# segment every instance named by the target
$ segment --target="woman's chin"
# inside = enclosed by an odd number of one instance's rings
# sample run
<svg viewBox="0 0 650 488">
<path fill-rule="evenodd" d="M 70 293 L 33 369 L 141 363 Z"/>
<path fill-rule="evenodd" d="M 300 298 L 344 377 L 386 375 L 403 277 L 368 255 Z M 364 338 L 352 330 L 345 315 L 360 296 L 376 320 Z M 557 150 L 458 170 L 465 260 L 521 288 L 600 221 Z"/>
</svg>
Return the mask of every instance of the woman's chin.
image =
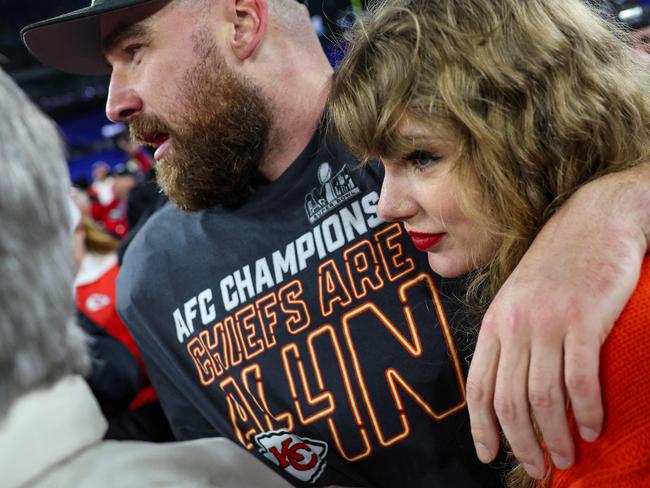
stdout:
<svg viewBox="0 0 650 488">
<path fill-rule="evenodd" d="M 435 273 L 442 277 L 449 278 L 454 278 L 462 276 L 469 272 L 470 270 L 466 260 L 447 256 L 443 253 L 428 252 L 428 261 L 431 268 Z"/>
</svg>

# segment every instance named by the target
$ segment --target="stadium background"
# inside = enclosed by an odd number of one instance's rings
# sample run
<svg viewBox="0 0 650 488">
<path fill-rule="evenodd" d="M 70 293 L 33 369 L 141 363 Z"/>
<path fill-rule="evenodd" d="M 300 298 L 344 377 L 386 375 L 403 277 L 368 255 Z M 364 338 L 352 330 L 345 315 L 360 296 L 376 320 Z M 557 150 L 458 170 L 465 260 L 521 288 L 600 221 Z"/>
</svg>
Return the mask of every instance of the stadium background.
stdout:
<svg viewBox="0 0 650 488">
<path fill-rule="evenodd" d="M 113 128 L 105 117 L 104 110 L 108 84 L 108 77 L 69 75 L 41 65 L 33 59 L 21 43 L 19 33 L 21 27 L 35 21 L 58 15 L 67 11 L 87 6 L 89 0 L 22 0 L 0 0 L 0 66 L 7 71 L 38 105 L 58 123 L 68 148 L 68 158 L 72 181 L 90 178 L 92 164 L 100 159 L 112 166 L 124 163 L 127 157 L 124 152 L 118 149 L 109 135 Z M 365 7 L 366 0 L 304 0 L 310 11 L 314 26 L 332 63 L 336 63 L 342 54 L 336 40 L 339 33 L 346 28 Z M 650 0 L 589 0 L 602 6 L 606 15 L 621 19 L 633 28 L 639 28 L 650 24 Z"/>
</svg>

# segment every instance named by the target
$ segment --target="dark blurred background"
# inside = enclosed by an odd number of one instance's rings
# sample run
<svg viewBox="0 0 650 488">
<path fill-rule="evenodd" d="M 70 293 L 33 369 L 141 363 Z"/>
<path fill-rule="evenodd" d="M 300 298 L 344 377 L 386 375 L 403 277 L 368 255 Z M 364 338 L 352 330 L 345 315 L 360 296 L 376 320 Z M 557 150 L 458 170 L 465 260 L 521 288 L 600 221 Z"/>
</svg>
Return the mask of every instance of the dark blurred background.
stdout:
<svg viewBox="0 0 650 488">
<path fill-rule="evenodd" d="M 102 128 L 109 124 L 104 115 L 104 108 L 108 83 L 107 77 L 69 75 L 41 65 L 33 60 L 21 43 L 19 35 L 20 28 L 30 23 L 89 5 L 89 0 L 0 0 L 0 64 L 44 111 L 57 121 L 68 146 L 71 179 L 90 178 L 91 166 L 97 160 L 104 160 L 112 167 L 125 162 L 125 153 L 115 147 L 114 141 L 102 134 Z M 338 44 L 334 41 L 339 33 L 350 25 L 365 6 L 365 0 L 303 0 L 310 10 L 314 27 L 319 34 L 325 50 L 334 65 L 342 54 Z M 625 23 L 633 29 L 642 29 L 650 23 L 650 0 L 585 0 L 598 5 L 603 11 L 603 15 Z"/>
</svg>

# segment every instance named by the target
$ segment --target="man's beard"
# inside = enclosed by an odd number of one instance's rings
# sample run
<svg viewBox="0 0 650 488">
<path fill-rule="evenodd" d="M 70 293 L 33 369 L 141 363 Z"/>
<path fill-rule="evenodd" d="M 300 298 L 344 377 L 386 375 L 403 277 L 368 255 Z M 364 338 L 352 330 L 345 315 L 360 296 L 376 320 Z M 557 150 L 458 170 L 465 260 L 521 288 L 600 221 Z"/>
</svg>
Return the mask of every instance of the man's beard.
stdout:
<svg viewBox="0 0 650 488">
<path fill-rule="evenodd" d="M 195 40 L 195 54 L 202 60 L 184 75 L 184 91 L 180 97 L 184 105 L 183 112 L 189 114 L 174 124 L 177 130 L 159 116 L 144 114 L 137 117 L 130 125 L 132 136 L 139 140 L 138 135 L 161 133 L 170 135 L 171 151 L 156 165 L 156 175 L 158 183 L 168 197 L 181 209 L 187 211 L 199 211 L 220 204 L 230 208 L 240 206 L 251 192 L 251 183 L 257 178 L 266 153 L 270 124 L 270 112 L 265 101 L 251 83 L 237 75 L 226 65 L 215 44 L 203 36 Z"/>
</svg>

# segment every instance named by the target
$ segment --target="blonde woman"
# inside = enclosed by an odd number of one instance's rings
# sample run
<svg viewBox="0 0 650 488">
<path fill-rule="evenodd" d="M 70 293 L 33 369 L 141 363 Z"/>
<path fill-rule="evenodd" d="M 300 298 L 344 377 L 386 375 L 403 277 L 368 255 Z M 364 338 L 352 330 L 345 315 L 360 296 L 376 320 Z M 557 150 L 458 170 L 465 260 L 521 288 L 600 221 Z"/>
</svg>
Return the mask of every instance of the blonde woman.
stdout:
<svg viewBox="0 0 650 488">
<path fill-rule="evenodd" d="M 385 220 L 402 221 L 418 249 L 427 253 L 432 270 L 449 278 L 469 273 L 468 299 L 484 310 L 557 208 L 589 181 L 650 161 L 650 76 L 620 36 L 578 0 L 392 0 L 380 4 L 352 31 L 349 52 L 338 72 L 332 96 L 331 114 L 344 142 L 362 161 L 379 158 L 386 169 L 378 211 Z M 579 436 L 573 418 L 570 423 L 576 447 L 575 466 L 562 472 L 547 461 L 547 472 L 534 464 L 535 453 L 515 453 L 531 476 L 553 486 L 646 486 L 650 481 L 650 423 L 644 409 L 650 399 L 650 362 L 644 359 L 650 346 L 650 259 L 645 259 L 637 288 L 601 352 L 601 377 L 606 418 L 602 434 L 596 442 L 587 442 Z M 532 483 L 519 467 L 509 481 L 516 487 Z M 548 452 L 556 466 L 567 468 L 571 463 Z M 504 431 L 509 439 L 533 432 Z M 537 417 L 540 426 L 548 419 Z M 611 240 L 620 238 L 613 230 Z"/>
</svg>

